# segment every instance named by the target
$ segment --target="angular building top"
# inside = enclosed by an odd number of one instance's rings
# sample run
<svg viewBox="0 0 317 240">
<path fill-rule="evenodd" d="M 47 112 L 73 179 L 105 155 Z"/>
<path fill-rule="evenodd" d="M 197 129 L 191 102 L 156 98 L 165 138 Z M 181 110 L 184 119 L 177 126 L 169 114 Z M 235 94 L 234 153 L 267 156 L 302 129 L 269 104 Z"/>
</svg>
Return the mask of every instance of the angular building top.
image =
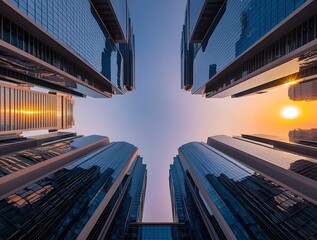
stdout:
<svg viewBox="0 0 317 240">
<path fill-rule="evenodd" d="M 210 235 L 209 239 L 287 239 L 291 238 L 296 239 L 313 239 L 317 232 L 308 226 L 316 226 L 317 220 L 317 205 L 292 192 L 289 187 L 281 186 L 275 178 L 269 175 L 265 175 L 237 159 L 230 148 L 224 149 L 211 147 L 206 144 L 197 142 L 192 142 L 179 147 L 179 163 L 185 179 L 182 183 L 183 187 L 189 189 L 188 193 L 195 199 L 194 204 L 198 208 L 198 213 L 202 218 L 204 224 Z M 305 219 L 306 213 L 310 216 Z M 298 184 L 303 184 L 300 180 Z"/>
<path fill-rule="evenodd" d="M 185 77 L 181 81 L 186 83 L 184 89 L 187 90 L 191 88 L 192 94 L 203 94 L 207 97 L 223 97 L 233 95 L 246 95 L 248 90 L 257 91 L 296 80 L 301 81 L 308 79 L 317 74 L 316 66 L 311 66 L 309 71 L 302 68 L 297 60 L 301 60 L 303 56 L 310 55 L 317 47 L 316 33 L 317 19 L 316 13 L 317 5 L 316 1 L 308 0 L 258 1 L 237 1 L 233 0 L 223 1 L 201 0 L 199 1 L 188 1 L 182 40 L 182 72 Z"/>
<path fill-rule="evenodd" d="M 108 0 L 100 1 L 39 1 L 6 0 L 0 2 L 1 11 L 0 20 L 0 42 L 0 77 L 8 81 L 37 85 L 51 89 L 79 96 L 110 97 L 114 94 L 120 94 L 134 89 L 133 83 L 135 79 L 129 79 L 130 75 L 124 72 L 135 71 L 129 67 L 134 66 L 129 59 L 129 53 L 134 55 L 134 50 L 129 52 L 129 48 L 134 48 L 132 27 L 130 23 L 130 17 L 126 1 L 112 1 Z"/>
</svg>

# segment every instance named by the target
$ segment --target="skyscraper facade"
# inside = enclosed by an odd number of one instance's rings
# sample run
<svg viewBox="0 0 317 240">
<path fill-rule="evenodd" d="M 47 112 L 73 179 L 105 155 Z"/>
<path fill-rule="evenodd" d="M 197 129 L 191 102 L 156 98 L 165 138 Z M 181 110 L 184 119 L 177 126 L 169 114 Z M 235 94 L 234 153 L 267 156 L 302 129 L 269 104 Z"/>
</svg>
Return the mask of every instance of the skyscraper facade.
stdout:
<svg viewBox="0 0 317 240">
<path fill-rule="evenodd" d="M 317 213 L 317 201 L 299 190 L 295 194 L 292 186 L 288 187 L 285 183 L 292 178 L 292 174 L 297 176 L 297 184 L 303 187 L 309 186 L 316 186 L 316 181 L 308 177 L 287 170 L 289 175 L 284 172 L 285 182 L 274 175 L 274 167 L 268 172 L 258 163 L 259 171 L 255 165 L 250 165 L 240 159 L 244 156 L 247 160 L 250 154 L 244 153 L 239 156 L 239 152 L 234 150 L 227 138 L 221 137 L 214 137 L 208 139 L 208 144 L 197 142 L 191 142 L 180 147 L 178 156 L 174 159 L 174 163 L 171 167 L 172 173 L 178 164 L 179 172 L 183 173 L 184 179 L 180 181 L 180 187 L 189 189 L 188 194 L 194 199 L 193 204 L 197 209 L 196 214 L 201 218 L 195 218 L 195 222 L 207 230 L 208 237 L 197 239 L 316 239 Z M 186 208 L 188 204 L 186 199 L 187 195 L 180 195 L 175 187 L 171 195 L 182 197 L 172 197 L 172 202 L 174 219 L 182 219 Z M 276 155 L 276 163 L 286 159 Z M 213 139 L 223 144 L 214 144 Z M 275 166 L 279 170 L 283 168 L 279 166 Z"/>
<path fill-rule="evenodd" d="M 5 0 L 0 2 L 0 78 L 11 82 L 35 85 L 78 96 L 110 97 L 114 94 L 121 94 L 134 89 L 134 37 L 128 8 L 127 0 L 83 1 L 46 1 Z"/>
<path fill-rule="evenodd" d="M 185 14 L 185 23 L 183 28 L 181 48 L 182 80 L 182 89 L 189 90 L 194 94 L 203 94 L 207 97 L 221 97 L 232 96 L 237 97 L 261 91 L 279 85 L 295 81 L 302 81 L 317 76 L 316 64 L 307 65 L 305 59 L 309 59 L 315 55 L 317 47 L 317 3 L 313 0 L 256 1 L 252 0 L 243 1 L 227 0 L 206 0 L 192 1 L 188 0 Z"/>
<path fill-rule="evenodd" d="M 133 172 L 130 172 L 132 179 L 125 194 L 124 194 L 120 205 L 117 210 L 116 214 L 113 220 L 110 225 L 109 229 L 106 234 L 104 239 L 115 240 L 131 239 L 127 238 L 128 228 L 130 224 L 142 222 L 145 193 L 146 189 L 147 175 L 146 165 L 142 163 L 142 158 L 139 156 L 135 163 L 135 166 Z"/>
<path fill-rule="evenodd" d="M 57 130 L 70 128 L 74 125 L 73 110 L 74 101 L 71 96 L 63 94 L 49 94 L 31 90 L 25 87 L 17 86 L 0 82 L 0 140 L 2 135 L 5 135 L 28 130 L 37 130 L 44 129 Z"/>
<path fill-rule="evenodd" d="M 291 86 L 289 87 L 288 94 L 289 98 L 294 101 L 312 101 L 317 100 L 317 80 L 311 80 L 313 81 L 309 81 L 297 84 L 298 85 Z"/>
<path fill-rule="evenodd" d="M 312 145 L 314 141 L 317 145 L 317 129 L 315 128 L 311 129 L 296 129 L 289 131 L 289 140 L 292 142 L 296 143 L 300 143 L 304 144 L 310 142 L 311 142 Z"/>
<path fill-rule="evenodd" d="M 99 136 L 92 136 L 84 138 L 77 138 L 71 141 L 62 141 L 58 147 L 55 142 L 47 146 L 52 148 L 50 152 L 39 148 L 28 151 L 31 158 L 25 159 L 23 154 L 15 154 L 21 164 L 34 159 L 47 158 L 11 172 L 0 178 L 1 189 L 0 194 L 0 219 L 1 237 L 5 239 L 98 239 L 105 239 L 110 229 L 115 235 L 123 226 L 120 222 L 133 221 L 140 221 L 142 217 L 144 195 L 146 184 L 146 169 L 136 147 L 126 142 L 110 142 L 107 138 Z M 14 160 L 14 156 L 8 159 Z M 116 225 L 117 221 L 121 224 Z"/>
</svg>

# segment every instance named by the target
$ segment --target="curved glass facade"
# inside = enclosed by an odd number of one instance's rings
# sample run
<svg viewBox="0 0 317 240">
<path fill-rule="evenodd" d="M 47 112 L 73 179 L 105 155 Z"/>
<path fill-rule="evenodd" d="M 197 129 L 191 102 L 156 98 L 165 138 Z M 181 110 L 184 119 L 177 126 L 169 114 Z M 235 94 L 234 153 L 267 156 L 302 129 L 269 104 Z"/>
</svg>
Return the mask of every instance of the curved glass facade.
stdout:
<svg viewBox="0 0 317 240">
<path fill-rule="evenodd" d="M 263 1 L 249 0 L 238 1 L 234 0 L 228 0 L 226 4 L 226 9 L 218 23 L 217 26 L 210 28 L 195 57 L 193 68 L 193 93 L 197 90 L 216 74 L 224 69 L 226 66 L 258 40 L 303 4 L 306 0 L 282 0 L 278 1 L 264 0 Z"/>
<path fill-rule="evenodd" d="M 316 236 L 317 222 L 317 206 L 307 201 L 270 180 L 237 162 L 237 161 L 222 154 L 205 144 L 196 142 L 183 145 L 180 149 L 180 160 L 183 165 L 189 164 L 189 174 L 194 174 L 196 180 L 191 180 L 197 190 L 197 196 L 201 197 L 207 209 L 211 209 L 213 212 L 217 211 L 221 214 L 234 235 L 238 239 L 312 239 Z M 207 192 L 209 200 L 215 204 L 215 207 L 211 206 L 202 196 L 203 191 Z"/>
<path fill-rule="evenodd" d="M 11 0 L 18 8 L 37 24 L 43 28 L 49 33 L 81 57 L 97 71 L 101 73 L 117 87 L 123 87 L 123 62 L 122 55 L 102 24 L 94 9 L 91 5 L 90 1 L 86 0 L 79 0 L 67 1 L 57 0 L 53 1 L 45 0 L 39 1 Z M 118 10 L 120 13 L 119 19 L 122 19 L 121 14 L 127 8 Z M 118 7 L 121 7 L 121 3 Z"/>
</svg>

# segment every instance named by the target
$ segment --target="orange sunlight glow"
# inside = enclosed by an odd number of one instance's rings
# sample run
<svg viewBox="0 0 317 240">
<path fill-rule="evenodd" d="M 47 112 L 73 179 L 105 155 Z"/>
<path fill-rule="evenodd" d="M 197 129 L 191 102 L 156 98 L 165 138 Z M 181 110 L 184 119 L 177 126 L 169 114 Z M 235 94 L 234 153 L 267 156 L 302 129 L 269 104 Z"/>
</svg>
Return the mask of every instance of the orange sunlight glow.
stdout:
<svg viewBox="0 0 317 240">
<path fill-rule="evenodd" d="M 285 86 L 291 86 L 297 84 L 297 81 L 290 81 L 292 82 L 288 82 L 283 85 Z"/>
<path fill-rule="evenodd" d="M 281 114 L 285 119 L 293 119 L 297 118 L 300 114 L 300 112 L 298 108 L 294 106 L 287 106 L 282 109 Z"/>
</svg>

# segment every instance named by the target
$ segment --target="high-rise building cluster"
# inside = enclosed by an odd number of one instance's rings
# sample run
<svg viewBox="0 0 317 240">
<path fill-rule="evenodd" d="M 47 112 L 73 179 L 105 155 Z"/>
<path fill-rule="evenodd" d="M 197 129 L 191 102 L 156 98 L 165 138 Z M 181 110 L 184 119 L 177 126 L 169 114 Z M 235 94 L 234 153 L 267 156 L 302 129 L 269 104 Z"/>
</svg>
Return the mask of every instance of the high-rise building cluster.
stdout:
<svg viewBox="0 0 317 240">
<path fill-rule="evenodd" d="M 5 0 L 0 2 L 0 184 L 0 239 L 121 239 L 129 224 L 142 222 L 147 175 L 146 165 L 138 154 L 138 148 L 126 142 L 110 142 L 108 137 L 94 135 L 86 137 L 69 132 L 58 132 L 57 130 L 72 128 L 74 124 L 73 110 L 74 102 L 72 96 L 81 97 L 111 97 L 116 94 L 122 94 L 135 88 L 134 55 L 134 36 L 127 0 L 83 1 L 45 1 Z M 49 130 L 50 133 L 29 137 L 22 137 L 22 131 Z"/>
<path fill-rule="evenodd" d="M 145 240 L 244 239 L 317 239 L 317 130 L 297 129 L 289 132 L 289 141 L 272 136 L 244 134 L 232 137 L 222 135 L 209 137 L 207 142 L 190 142 L 180 147 L 170 166 L 169 177 L 173 222 L 146 223 L 142 221 L 147 181 L 147 170 L 136 146 L 126 142 L 111 142 L 108 137 L 96 135 L 84 136 L 71 132 L 56 131 L 73 127 L 74 121 L 73 113 L 74 103 L 72 96 L 111 97 L 116 94 L 122 94 L 135 88 L 135 51 L 133 30 L 127 0 L 97 0 L 51 1 L 1 0 L 0 5 L 0 239 L 74 239 Z M 255 93 L 283 84 L 289 84 L 289 97 L 294 100 L 316 100 L 317 58 L 317 1 L 311 0 L 247 1 L 225 0 L 187 0 L 181 46 L 182 88 L 207 97 L 242 96 Z M 19 135 L 25 130 L 50 130 L 47 134 L 25 137 Z"/>
<path fill-rule="evenodd" d="M 38 136 L 45 143 L 38 147 L 25 149 L 0 156 L 0 217 L 1 239 L 116 239 L 117 234 L 121 238 L 122 232 L 130 222 L 140 222 L 142 217 L 147 175 L 146 167 L 143 163 L 136 147 L 126 142 L 109 142 L 109 138 L 95 135 L 85 137 L 74 134 L 59 136 Z"/>
<path fill-rule="evenodd" d="M 48 129 L 55 130 L 70 128 L 74 125 L 73 114 L 73 104 L 72 96 L 82 97 L 89 96 L 98 98 L 111 96 L 117 94 L 122 94 L 135 88 L 134 53 L 134 36 L 127 0 L 83 1 L 46 1 L 5 0 L 0 2 L 0 119 L 0 136 L 28 130 Z M 37 86 L 46 91 L 41 93 L 30 88 Z"/>
</svg>

